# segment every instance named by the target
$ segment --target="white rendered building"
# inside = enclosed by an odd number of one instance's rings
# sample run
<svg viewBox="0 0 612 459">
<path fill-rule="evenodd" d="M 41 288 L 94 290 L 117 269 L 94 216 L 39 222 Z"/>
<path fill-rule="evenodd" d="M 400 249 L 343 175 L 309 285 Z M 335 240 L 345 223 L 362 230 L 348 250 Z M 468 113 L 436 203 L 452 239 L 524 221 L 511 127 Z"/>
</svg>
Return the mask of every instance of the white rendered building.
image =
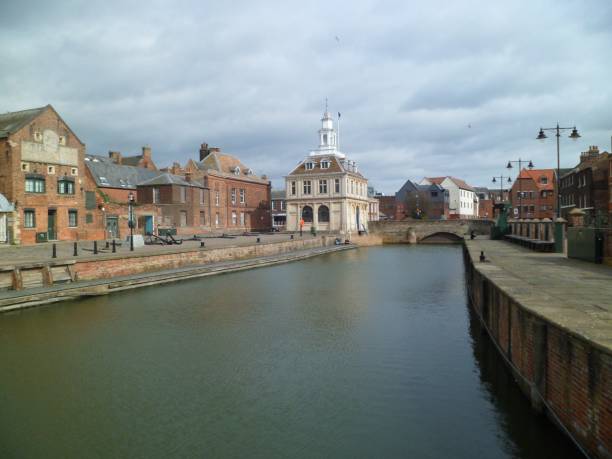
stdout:
<svg viewBox="0 0 612 459">
<path fill-rule="evenodd" d="M 474 189 L 464 181 L 454 177 L 447 176 L 445 177 L 431 177 L 423 178 L 419 184 L 424 185 L 429 185 L 436 184 L 447 190 L 449 195 L 448 208 L 449 218 L 461 219 L 468 218 L 474 218 L 478 217 L 478 212 L 479 208 L 478 199 Z"/>
<path fill-rule="evenodd" d="M 337 145 L 338 139 L 330 113 L 326 111 L 323 115 L 321 128 L 319 132 L 319 147 L 313 151 L 286 176 L 286 201 L 287 217 L 286 230 L 291 231 L 300 231 L 300 220 L 304 221 L 303 229 L 308 232 L 313 226 L 318 231 L 334 231 L 348 235 L 368 228 L 369 211 L 368 180 L 358 171 L 356 163 L 346 158 L 346 155 L 340 152 Z"/>
</svg>

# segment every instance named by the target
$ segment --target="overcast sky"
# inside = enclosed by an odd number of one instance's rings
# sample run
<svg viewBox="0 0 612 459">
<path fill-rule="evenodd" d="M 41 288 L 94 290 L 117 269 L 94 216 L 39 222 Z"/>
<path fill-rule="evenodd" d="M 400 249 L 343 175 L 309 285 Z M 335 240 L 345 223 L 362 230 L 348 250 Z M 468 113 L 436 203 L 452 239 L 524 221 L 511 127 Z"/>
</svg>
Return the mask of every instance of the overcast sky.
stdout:
<svg viewBox="0 0 612 459">
<path fill-rule="evenodd" d="M 594 144 L 609 151 L 612 132 L 612 1 L 597 1 L 449 1 L 225 1 L 43 1 L 39 2 L 4 0 L 0 12 L 0 111 L 5 112 L 52 104 L 86 144 L 88 153 L 105 154 L 111 149 L 132 155 L 149 143 L 159 168 L 195 157 L 203 141 L 237 155 L 258 173 L 272 177 L 274 186 L 283 186 L 282 177 L 318 143 L 317 132 L 327 96 L 331 113 L 342 112 L 341 147 L 377 189 L 389 195 L 407 179 L 454 174 L 476 186 L 490 186 L 491 176 L 505 173 L 508 159 L 527 158 L 541 168 L 557 166 L 554 136 L 542 144 L 534 140 L 540 126 L 577 126 L 583 137 L 577 142 L 561 139 L 562 168 L 575 165 L 579 152 Z"/>
</svg>

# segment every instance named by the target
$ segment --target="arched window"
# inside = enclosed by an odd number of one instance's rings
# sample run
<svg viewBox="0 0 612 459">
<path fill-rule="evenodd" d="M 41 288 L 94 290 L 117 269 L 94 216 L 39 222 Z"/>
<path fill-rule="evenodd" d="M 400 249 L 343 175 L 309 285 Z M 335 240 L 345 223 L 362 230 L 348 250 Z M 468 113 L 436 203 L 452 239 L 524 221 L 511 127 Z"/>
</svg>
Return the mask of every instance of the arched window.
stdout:
<svg viewBox="0 0 612 459">
<path fill-rule="evenodd" d="M 329 209 L 326 205 L 321 205 L 318 209 L 318 221 L 322 223 L 328 223 L 329 221 Z"/>
<path fill-rule="evenodd" d="M 308 206 L 305 206 L 302 211 L 302 219 L 303 219 L 305 223 L 312 223 L 313 221 L 313 211 L 312 207 Z"/>
</svg>

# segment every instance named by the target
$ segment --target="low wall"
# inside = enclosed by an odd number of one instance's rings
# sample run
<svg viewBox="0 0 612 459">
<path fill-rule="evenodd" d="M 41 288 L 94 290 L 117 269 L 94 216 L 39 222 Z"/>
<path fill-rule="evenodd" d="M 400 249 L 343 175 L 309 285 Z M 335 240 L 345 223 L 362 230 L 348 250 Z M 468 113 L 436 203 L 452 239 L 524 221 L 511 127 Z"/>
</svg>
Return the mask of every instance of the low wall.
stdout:
<svg viewBox="0 0 612 459">
<path fill-rule="evenodd" d="M 478 269 L 468 249 L 466 249 L 466 277 L 472 305 L 499 351 L 512 370 L 519 385 L 537 411 L 545 413 L 591 457 L 612 458 L 612 353 L 610 349 L 576 334 L 564 327 L 536 314 L 525 305 L 519 304 L 509 295 Z"/>
<path fill-rule="evenodd" d="M 191 265 L 199 265 L 216 262 L 242 259 L 274 255 L 305 249 L 329 246 L 334 244 L 334 237 L 321 236 L 313 239 L 309 239 L 267 243 L 245 246 L 235 246 L 212 249 L 199 249 L 169 253 L 151 254 L 132 254 L 118 258 L 80 260 L 75 263 L 73 268 L 76 280 L 94 280 L 179 268 Z"/>
</svg>

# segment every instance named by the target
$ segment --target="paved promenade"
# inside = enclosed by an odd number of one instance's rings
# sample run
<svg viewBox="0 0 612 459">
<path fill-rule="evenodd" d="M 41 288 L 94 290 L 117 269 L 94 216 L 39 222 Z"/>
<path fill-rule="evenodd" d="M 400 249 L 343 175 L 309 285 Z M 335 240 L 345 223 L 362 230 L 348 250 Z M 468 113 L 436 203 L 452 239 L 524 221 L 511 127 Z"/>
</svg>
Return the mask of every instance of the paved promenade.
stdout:
<svg viewBox="0 0 612 459">
<path fill-rule="evenodd" d="M 550 253 L 537 253 L 507 242 L 475 239 L 466 243 L 477 268 L 516 301 L 536 314 L 553 322 L 570 332 L 584 337 L 603 348 L 612 349 L 612 267 L 569 259 L 560 254 Z M 484 251 L 487 260 L 484 264 L 478 262 L 480 251 Z"/>
<path fill-rule="evenodd" d="M 52 243 L 42 243 L 28 246 L 6 246 L 0 245 L 0 266 L 51 261 L 52 251 Z M 259 236 L 239 236 L 228 238 L 205 236 L 201 239 L 205 244 L 206 248 L 219 248 L 233 246 L 246 246 L 256 244 L 257 237 L 259 237 L 262 243 L 279 242 L 289 240 L 291 235 L 282 233 L 263 233 Z M 193 250 L 200 247 L 200 241 L 185 241 L 180 245 L 148 245 L 135 249 L 132 254 L 146 254 L 171 253 Z M 99 257 L 130 255 L 129 242 L 117 240 L 121 245 L 116 245 L 116 253 L 112 254 L 111 249 L 105 249 L 105 241 L 98 241 Z M 57 242 L 57 260 L 74 259 L 73 252 L 73 242 Z M 93 241 L 78 241 L 78 259 L 93 257 Z M 310 239 L 314 237 L 305 231 L 301 239 Z M 299 234 L 294 234 L 295 239 L 300 239 Z"/>
</svg>

